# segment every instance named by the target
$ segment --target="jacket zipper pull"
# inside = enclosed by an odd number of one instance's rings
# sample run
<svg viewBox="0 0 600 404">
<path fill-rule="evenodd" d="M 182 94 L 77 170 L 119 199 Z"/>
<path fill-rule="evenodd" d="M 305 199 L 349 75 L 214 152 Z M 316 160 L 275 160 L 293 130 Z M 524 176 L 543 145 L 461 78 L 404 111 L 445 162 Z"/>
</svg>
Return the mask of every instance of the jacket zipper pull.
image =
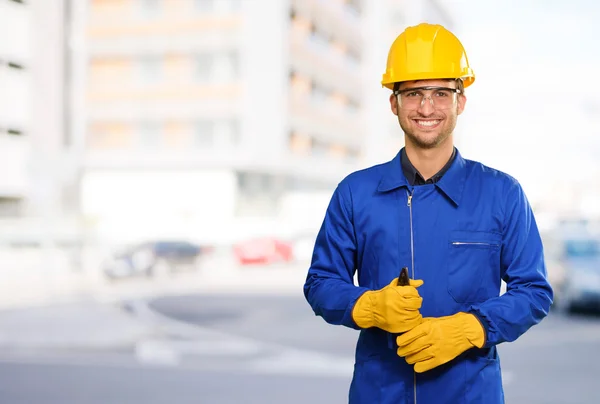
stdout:
<svg viewBox="0 0 600 404">
<path fill-rule="evenodd" d="M 409 194 L 408 197 L 408 201 L 407 206 L 409 206 L 410 208 L 412 199 L 412 194 Z"/>
</svg>

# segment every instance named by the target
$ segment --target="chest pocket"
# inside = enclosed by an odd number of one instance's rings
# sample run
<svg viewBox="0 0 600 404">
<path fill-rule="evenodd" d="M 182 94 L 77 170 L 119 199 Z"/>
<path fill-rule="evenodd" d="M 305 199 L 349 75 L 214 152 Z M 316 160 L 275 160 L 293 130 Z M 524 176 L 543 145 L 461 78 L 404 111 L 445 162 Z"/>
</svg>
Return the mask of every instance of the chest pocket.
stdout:
<svg viewBox="0 0 600 404">
<path fill-rule="evenodd" d="M 447 272 L 447 282 L 448 292 L 457 303 L 474 303 L 481 302 L 498 295 L 500 286 L 500 266 L 501 234 L 492 232 L 466 231 L 452 231 L 449 238 L 448 247 Z"/>
</svg>

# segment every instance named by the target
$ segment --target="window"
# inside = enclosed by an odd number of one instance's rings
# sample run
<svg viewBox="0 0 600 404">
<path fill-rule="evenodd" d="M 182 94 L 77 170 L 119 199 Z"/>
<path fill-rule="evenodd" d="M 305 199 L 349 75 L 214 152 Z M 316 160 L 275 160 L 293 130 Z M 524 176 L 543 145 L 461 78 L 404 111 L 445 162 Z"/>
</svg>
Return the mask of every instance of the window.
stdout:
<svg viewBox="0 0 600 404">
<path fill-rule="evenodd" d="M 227 51 L 216 55 L 215 62 L 213 69 L 212 75 L 215 81 L 221 83 L 225 83 L 230 82 L 236 79 L 239 75 L 239 64 L 238 53 L 235 51 Z"/>
<path fill-rule="evenodd" d="M 163 58 L 159 56 L 144 56 L 140 58 L 139 63 L 140 77 L 143 82 L 154 82 L 159 81 L 162 76 L 163 72 Z"/>
<path fill-rule="evenodd" d="M 348 52 L 346 54 L 346 59 L 350 64 L 351 66 L 356 67 L 360 64 L 360 57 L 358 53 L 356 51 L 352 50 L 348 50 Z"/>
<path fill-rule="evenodd" d="M 329 46 L 330 40 L 328 36 L 317 29 L 313 24 L 310 29 L 310 37 L 311 43 L 322 50 L 329 51 Z"/>
<path fill-rule="evenodd" d="M 241 1 L 243 0 L 229 0 L 228 4 L 229 6 L 229 10 L 232 11 L 237 11 L 241 10 L 242 6 Z"/>
<path fill-rule="evenodd" d="M 157 122 L 148 121 L 140 124 L 140 143 L 142 147 L 147 148 L 155 148 L 161 145 L 162 132 L 162 125 Z"/>
<path fill-rule="evenodd" d="M 150 16 L 155 16 L 159 14 L 161 10 L 162 6 L 162 0 L 141 0 L 141 7 L 144 14 Z"/>
<path fill-rule="evenodd" d="M 254 196 L 263 195 L 274 188 L 275 179 L 272 175 L 252 172 L 240 172 L 238 175 L 238 185 L 241 191 L 247 196 Z"/>
<path fill-rule="evenodd" d="M 18 198 L 0 197 L 0 217 L 12 217 L 19 216 L 21 213 L 23 202 L 22 200 Z"/>
<path fill-rule="evenodd" d="M 230 119 L 222 122 L 223 130 L 223 134 L 225 138 L 227 144 L 231 145 L 235 145 L 239 144 L 240 140 L 240 122 L 236 119 Z"/>
<path fill-rule="evenodd" d="M 240 66 L 239 55 L 237 51 L 232 50 L 216 54 L 212 53 L 204 53 L 196 55 L 195 62 L 195 75 L 197 80 L 201 82 L 209 82 L 226 83 L 234 80 L 240 76 Z"/>
<path fill-rule="evenodd" d="M 324 89 L 314 82 L 313 81 L 311 90 L 311 95 L 313 99 L 316 103 L 321 103 L 326 101 L 328 96 L 328 94 Z"/>
<path fill-rule="evenodd" d="M 225 14 L 235 12 L 241 9 L 241 0 L 194 0 L 196 10 L 203 13 L 211 13 L 215 12 L 221 14 Z"/>
<path fill-rule="evenodd" d="M 214 62 L 214 58 L 213 54 L 204 53 L 196 55 L 195 60 L 195 76 L 197 80 L 203 82 L 207 82 L 211 80 L 212 76 L 213 66 Z"/>
<path fill-rule="evenodd" d="M 354 101 L 349 101 L 346 105 L 347 111 L 352 114 L 356 114 L 359 112 L 360 106 Z"/>
<path fill-rule="evenodd" d="M 201 148 L 211 148 L 214 144 L 214 122 L 210 121 L 199 121 L 195 124 L 194 137 L 194 146 Z"/>
<path fill-rule="evenodd" d="M 347 153 L 345 157 L 345 160 L 352 163 L 355 162 L 360 159 L 361 153 L 359 149 L 348 149 Z"/>
<path fill-rule="evenodd" d="M 209 13 L 213 11 L 214 7 L 214 1 L 212 0 L 194 0 L 194 5 L 196 10 L 205 13 Z"/>
<path fill-rule="evenodd" d="M 328 145 L 324 142 L 313 138 L 312 145 L 312 155 L 315 156 L 324 156 L 328 154 L 329 149 Z"/>
<path fill-rule="evenodd" d="M 224 56 L 224 60 L 225 68 L 232 79 L 238 78 L 240 73 L 240 66 L 239 53 L 236 51 L 229 51 Z"/>
<path fill-rule="evenodd" d="M 353 15 L 358 16 L 361 14 L 362 10 L 361 4 L 361 0 L 349 0 L 345 3 L 347 8 Z"/>
</svg>

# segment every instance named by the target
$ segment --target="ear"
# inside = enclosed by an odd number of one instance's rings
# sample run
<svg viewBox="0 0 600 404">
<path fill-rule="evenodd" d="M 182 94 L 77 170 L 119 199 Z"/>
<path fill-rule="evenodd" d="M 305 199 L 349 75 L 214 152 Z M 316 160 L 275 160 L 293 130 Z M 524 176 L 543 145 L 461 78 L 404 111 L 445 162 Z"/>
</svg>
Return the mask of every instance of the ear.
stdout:
<svg viewBox="0 0 600 404">
<path fill-rule="evenodd" d="M 389 98 L 391 110 L 397 117 L 398 114 L 398 104 L 396 95 L 395 95 L 392 93 Z"/>
<path fill-rule="evenodd" d="M 467 100 L 466 96 L 462 94 L 460 95 L 459 95 L 457 104 L 457 114 L 460 115 L 464 111 Z"/>
</svg>

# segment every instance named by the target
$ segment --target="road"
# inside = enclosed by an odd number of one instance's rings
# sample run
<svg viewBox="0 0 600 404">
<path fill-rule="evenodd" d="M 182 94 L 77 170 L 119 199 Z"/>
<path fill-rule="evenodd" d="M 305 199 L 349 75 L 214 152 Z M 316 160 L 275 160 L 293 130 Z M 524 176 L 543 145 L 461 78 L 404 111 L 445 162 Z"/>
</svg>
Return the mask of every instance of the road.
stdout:
<svg viewBox="0 0 600 404">
<path fill-rule="evenodd" d="M 210 404 L 251 403 L 345 403 L 352 369 L 352 356 L 357 332 L 345 328 L 331 326 L 314 316 L 301 296 L 222 295 L 195 295 L 159 298 L 151 301 L 150 307 L 163 315 L 164 325 L 173 331 L 160 338 L 139 341 L 134 350 L 102 351 L 88 351 L 0 352 L 0 402 L 16 404 L 176 403 L 180 404 L 195 403 Z M 569 317 L 553 314 L 516 342 L 500 347 L 505 382 L 506 402 L 512 404 L 577 404 L 600 402 L 600 393 L 595 382 L 600 369 L 600 317 L 590 315 Z"/>
</svg>

